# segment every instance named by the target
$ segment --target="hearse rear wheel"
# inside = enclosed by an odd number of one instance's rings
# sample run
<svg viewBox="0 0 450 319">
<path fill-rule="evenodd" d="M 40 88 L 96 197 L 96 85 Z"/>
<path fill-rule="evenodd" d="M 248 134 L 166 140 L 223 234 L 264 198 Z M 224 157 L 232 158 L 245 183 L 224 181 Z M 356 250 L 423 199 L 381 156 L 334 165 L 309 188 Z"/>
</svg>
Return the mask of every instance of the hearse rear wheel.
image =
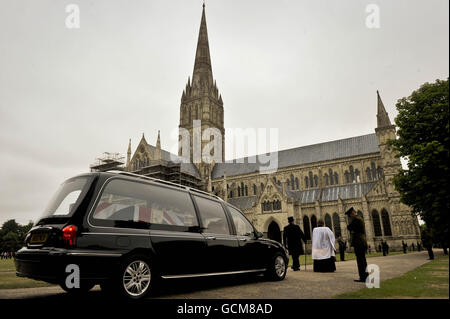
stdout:
<svg viewBox="0 0 450 319">
<path fill-rule="evenodd" d="M 140 299 L 145 297 L 152 289 L 154 280 L 152 272 L 152 268 L 148 258 L 140 255 L 136 255 L 128 258 L 122 263 L 120 274 L 120 281 L 116 282 L 119 291 L 121 295 L 132 299 Z"/>
</svg>

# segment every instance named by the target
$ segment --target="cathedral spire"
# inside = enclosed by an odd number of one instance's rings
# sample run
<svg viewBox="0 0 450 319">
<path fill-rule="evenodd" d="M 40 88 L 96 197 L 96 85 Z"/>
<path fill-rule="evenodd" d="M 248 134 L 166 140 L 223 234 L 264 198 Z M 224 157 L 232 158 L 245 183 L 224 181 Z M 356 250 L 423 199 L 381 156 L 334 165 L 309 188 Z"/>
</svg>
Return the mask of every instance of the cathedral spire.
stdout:
<svg viewBox="0 0 450 319">
<path fill-rule="evenodd" d="M 378 89 L 377 92 L 377 126 L 378 128 L 390 126 L 392 125 L 389 118 L 388 114 L 385 109 L 384 105 L 382 101 Z"/>
<path fill-rule="evenodd" d="M 130 163 L 131 157 L 131 139 L 129 139 L 129 141 L 127 153 L 127 159 L 126 166 L 128 167 Z"/>
<path fill-rule="evenodd" d="M 213 84 L 213 79 L 211 62 L 207 29 L 205 10 L 205 4 L 203 3 L 202 15 L 199 33 L 194 67 L 192 81 L 193 85 L 197 85 L 199 87 L 206 85 L 209 87 Z"/>
</svg>

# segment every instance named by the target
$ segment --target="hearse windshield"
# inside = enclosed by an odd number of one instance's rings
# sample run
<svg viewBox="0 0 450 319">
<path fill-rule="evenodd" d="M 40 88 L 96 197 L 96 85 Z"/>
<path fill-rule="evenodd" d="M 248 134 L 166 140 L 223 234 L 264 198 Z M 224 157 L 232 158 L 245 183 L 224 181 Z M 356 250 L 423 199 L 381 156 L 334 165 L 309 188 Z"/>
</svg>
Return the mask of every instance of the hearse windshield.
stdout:
<svg viewBox="0 0 450 319">
<path fill-rule="evenodd" d="M 68 180 L 61 184 L 59 188 L 50 201 L 46 208 L 44 212 L 38 220 L 42 221 L 43 219 L 54 218 L 66 218 L 72 216 L 76 208 L 80 203 L 84 197 L 90 185 L 92 180 L 92 176 L 82 176 L 78 177 L 75 177 Z"/>
</svg>

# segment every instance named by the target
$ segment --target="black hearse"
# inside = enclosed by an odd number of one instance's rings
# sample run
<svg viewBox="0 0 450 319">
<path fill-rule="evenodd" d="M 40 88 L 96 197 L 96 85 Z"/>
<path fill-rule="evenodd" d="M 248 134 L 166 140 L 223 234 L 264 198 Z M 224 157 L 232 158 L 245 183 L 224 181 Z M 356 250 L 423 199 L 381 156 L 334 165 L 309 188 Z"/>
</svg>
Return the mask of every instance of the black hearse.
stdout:
<svg viewBox="0 0 450 319">
<path fill-rule="evenodd" d="M 17 275 L 57 284 L 67 291 L 79 293 L 90 290 L 97 283 L 104 291 L 113 292 L 135 299 L 144 297 L 159 279 L 194 277 L 245 273 L 263 273 L 273 280 L 284 280 L 289 257 L 282 245 L 275 241 L 264 239 L 239 209 L 210 194 L 173 183 L 124 172 L 106 172 L 79 175 L 64 182 L 54 196 L 43 214 L 26 236 L 25 246 L 17 252 L 15 260 Z M 72 288 L 67 279 L 74 264 L 79 270 L 79 288 Z"/>
</svg>

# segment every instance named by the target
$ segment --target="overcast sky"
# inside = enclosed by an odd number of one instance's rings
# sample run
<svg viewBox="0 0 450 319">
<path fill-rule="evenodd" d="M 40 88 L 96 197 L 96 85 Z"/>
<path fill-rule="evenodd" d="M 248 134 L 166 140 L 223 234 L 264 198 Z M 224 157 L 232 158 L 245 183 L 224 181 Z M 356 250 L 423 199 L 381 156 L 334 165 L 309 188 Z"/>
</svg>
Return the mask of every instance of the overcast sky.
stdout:
<svg viewBox="0 0 450 319">
<path fill-rule="evenodd" d="M 188 77 L 192 72 L 201 14 L 201 0 L 173 0 L 169 1 L 133 0 L 58 1 L 50 0 L 0 0 L 0 223 L 12 217 L 22 224 L 39 216 L 59 184 L 67 178 L 89 170 L 89 165 L 105 151 L 125 153 L 130 137 L 134 149 L 144 132 L 148 142 L 154 143 L 160 128 L 163 148 L 169 149 L 173 143 L 170 134 L 178 125 L 180 98 Z M 206 2 L 206 9 L 213 73 L 224 101 L 225 128 L 279 128 L 279 150 L 371 133 L 376 125 L 376 90 L 379 89 L 391 121 L 396 116 L 395 104 L 398 99 L 409 94 L 423 83 L 449 77 L 449 0 L 326 1 L 308 0 L 211 0 Z M 65 25 L 67 14 L 64 9 L 72 2 L 80 7 L 80 29 L 68 29 Z M 366 28 L 366 6 L 373 3 L 380 7 L 380 28 Z"/>
</svg>

